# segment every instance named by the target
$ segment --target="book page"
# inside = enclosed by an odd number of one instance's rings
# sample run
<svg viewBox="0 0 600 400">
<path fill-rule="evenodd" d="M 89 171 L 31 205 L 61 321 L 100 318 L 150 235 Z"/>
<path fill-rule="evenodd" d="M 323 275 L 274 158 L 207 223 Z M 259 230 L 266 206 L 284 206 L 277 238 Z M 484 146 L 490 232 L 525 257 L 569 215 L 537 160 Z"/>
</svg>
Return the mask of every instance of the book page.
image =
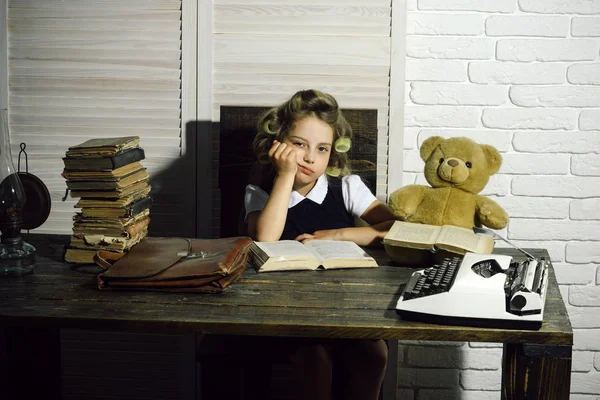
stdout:
<svg viewBox="0 0 600 400">
<path fill-rule="evenodd" d="M 281 260 L 291 260 L 300 258 L 304 259 L 307 257 L 313 257 L 310 251 L 300 242 L 292 240 L 282 240 L 284 241 L 266 242 L 255 242 L 257 246 L 261 248 L 270 258 L 277 258 Z"/>
<path fill-rule="evenodd" d="M 335 259 L 362 258 L 370 257 L 363 249 L 354 242 L 344 241 L 313 240 L 304 245 L 320 260 Z"/>
<path fill-rule="evenodd" d="M 426 248 L 433 246 L 435 243 L 440 230 L 439 226 L 405 222 L 401 221 L 395 221 L 392 227 L 383 240 L 384 243 L 394 245 L 405 245 L 408 247 L 413 247 L 409 244 L 421 244 L 417 247 Z"/>
<path fill-rule="evenodd" d="M 472 252 L 482 254 L 491 252 L 494 243 L 491 237 L 475 233 L 471 230 L 465 228 L 454 226 L 443 226 L 437 241 L 437 245 L 441 248 L 446 248 L 450 250 L 457 248 L 463 249 Z"/>
</svg>

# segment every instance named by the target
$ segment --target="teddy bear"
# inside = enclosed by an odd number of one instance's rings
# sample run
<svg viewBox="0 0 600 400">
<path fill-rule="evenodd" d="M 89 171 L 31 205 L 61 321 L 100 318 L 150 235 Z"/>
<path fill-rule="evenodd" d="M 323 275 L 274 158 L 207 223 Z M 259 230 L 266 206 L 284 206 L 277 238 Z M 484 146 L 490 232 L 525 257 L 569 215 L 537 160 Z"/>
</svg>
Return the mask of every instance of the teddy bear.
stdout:
<svg viewBox="0 0 600 400">
<path fill-rule="evenodd" d="M 490 145 L 480 144 L 466 137 L 454 137 L 446 139 L 437 135 L 424 140 L 420 148 L 420 156 L 425 161 L 424 174 L 427 181 L 431 186 L 414 184 L 403 187 L 393 192 L 389 199 L 389 206 L 393 214 L 404 221 L 434 225 L 452 225 L 469 228 L 485 226 L 494 229 L 503 229 L 508 223 L 509 216 L 504 209 L 494 201 L 478 194 L 487 184 L 490 176 L 499 171 L 503 159 L 497 149 Z"/>
</svg>

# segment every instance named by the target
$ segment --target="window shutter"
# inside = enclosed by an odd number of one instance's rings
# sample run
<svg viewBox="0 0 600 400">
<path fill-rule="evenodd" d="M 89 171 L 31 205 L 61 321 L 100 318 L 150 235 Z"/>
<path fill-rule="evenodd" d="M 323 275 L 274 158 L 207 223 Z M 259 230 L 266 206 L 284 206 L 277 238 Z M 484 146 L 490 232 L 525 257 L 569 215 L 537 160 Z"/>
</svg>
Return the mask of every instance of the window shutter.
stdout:
<svg viewBox="0 0 600 400">
<path fill-rule="evenodd" d="M 377 195 L 384 200 L 386 191 L 388 120 L 389 111 L 391 32 L 391 0 L 215 0 L 213 12 L 213 121 L 219 121 L 219 109 L 221 105 L 251 106 L 271 106 L 281 103 L 299 89 L 313 88 L 325 91 L 335 96 L 342 108 L 366 108 L 378 110 L 378 180 Z"/>
<path fill-rule="evenodd" d="M 193 167 L 193 155 L 186 151 L 181 119 L 182 67 L 181 57 L 182 37 L 182 0 L 8 0 L 9 111 L 12 152 L 16 159 L 21 141 L 27 144 L 29 171 L 43 180 L 52 195 L 52 210 L 48 221 L 35 231 L 43 233 L 71 233 L 75 199 L 70 197 L 63 202 L 66 186 L 61 174 L 63 167 L 62 159 L 68 147 L 92 138 L 137 135 L 141 137 L 141 147 L 146 151 L 146 159 L 142 162 L 150 174 L 153 187 L 152 196 L 155 203 L 151 212 L 150 234 L 193 235 L 195 220 L 185 213 L 194 212 L 193 174 L 181 174 L 181 170 Z M 26 168 L 21 160 L 21 171 Z"/>
</svg>

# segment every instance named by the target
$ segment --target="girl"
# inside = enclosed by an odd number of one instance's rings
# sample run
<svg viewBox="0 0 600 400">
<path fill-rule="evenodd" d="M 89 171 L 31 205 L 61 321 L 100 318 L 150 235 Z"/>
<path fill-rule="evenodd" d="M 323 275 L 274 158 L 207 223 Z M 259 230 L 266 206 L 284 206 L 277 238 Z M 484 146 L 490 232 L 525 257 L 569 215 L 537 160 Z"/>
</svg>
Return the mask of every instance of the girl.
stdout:
<svg viewBox="0 0 600 400">
<path fill-rule="evenodd" d="M 245 202 L 249 235 L 258 241 L 274 241 L 282 239 L 292 239 L 303 241 L 316 239 L 349 240 L 366 246 L 380 243 L 395 218 L 384 203 L 379 202 L 357 175 L 349 175 L 347 152 L 351 145 L 351 129 L 341 112 L 335 99 L 330 95 L 314 90 L 298 91 L 291 99 L 266 113 L 260 120 L 253 146 L 260 162 L 258 175 L 246 189 Z M 361 218 L 371 226 L 354 227 L 354 218 Z"/>
<path fill-rule="evenodd" d="M 380 243 L 392 224 L 394 217 L 385 204 L 379 202 L 357 175 L 349 175 L 347 152 L 351 145 L 351 129 L 332 96 L 314 89 L 296 92 L 289 100 L 267 112 L 260 120 L 253 147 L 260 163 L 258 173 L 246 188 L 245 202 L 248 231 L 253 240 L 266 241 L 289 239 L 305 242 L 311 240 L 348 240 L 366 246 Z M 383 340 L 304 340 L 299 347 L 298 341 L 288 340 L 284 346 L 293 353 L 292 360 L 304 375 L 303 395 L 305 399 L 331 399 L 333 376 L 341 378 L 341 399 L 377 399 L 384 375 L 387 359 L 387 348 Z M 361 217 L 369 226 L 354 227 L 354 219 Z"/>
</svg>

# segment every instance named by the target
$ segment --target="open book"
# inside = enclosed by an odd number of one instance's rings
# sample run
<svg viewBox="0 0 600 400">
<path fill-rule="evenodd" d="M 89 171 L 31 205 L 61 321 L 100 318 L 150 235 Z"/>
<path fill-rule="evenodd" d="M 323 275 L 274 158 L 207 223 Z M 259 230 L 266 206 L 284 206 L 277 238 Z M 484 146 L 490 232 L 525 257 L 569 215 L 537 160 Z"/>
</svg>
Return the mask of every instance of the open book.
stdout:
<svg viewBox="0 0 600 400">
<path fill-rule="evenodd" d="M 450 225 L 445 225 L 441 226 L 395 221 L 393 225 L 383 240 L 384 245 L 429 250 L 443 249 L 458 254 L 464 254 L 468 252 L 483 254 L 491 253 L 494 247 L 494 241 L 492 237 L 486 235 L 475 233 L 472 230 L 461 227 Z"/>
<path fill-rule="evenodd" d="M 345 241 L 314 240 L 303 244 L 297 241 L 288 240 L 273 242 L 254 242 L 250 248 L 249 259 L 250 265 L 259 272 L 294 270 L 314 270 L 319 268 L 328 269 L 378 267 L 378 263 L 359 246 L 353 242 Z"/>
</svg>

